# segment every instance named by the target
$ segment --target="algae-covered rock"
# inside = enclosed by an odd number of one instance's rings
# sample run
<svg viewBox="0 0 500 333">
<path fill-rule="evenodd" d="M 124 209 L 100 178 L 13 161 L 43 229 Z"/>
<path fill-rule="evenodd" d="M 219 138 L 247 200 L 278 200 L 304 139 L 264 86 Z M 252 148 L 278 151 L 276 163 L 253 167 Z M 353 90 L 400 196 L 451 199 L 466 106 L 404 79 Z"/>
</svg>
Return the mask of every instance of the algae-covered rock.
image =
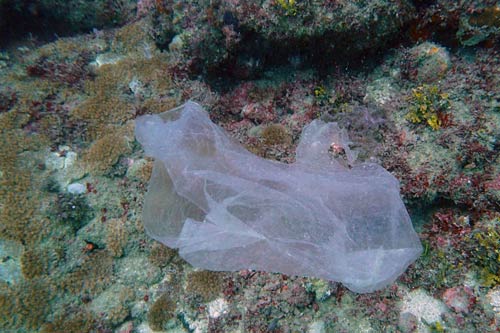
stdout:
<svg viewBox="0 0 500 333">
<path fill-rule="evenodd" d="M 37 1 L 23 0 L 4 0 L 0 2 L 0 27 L 3 35 L 17 35 L 28 31 L 31 33 L 43 31 L 47 35 L 56 33 L 60 35 L 66 35 L 69 33 L 83 31 L 89 31 L 95 28 L 111 27 L 124 23 L 129 19 L 135 16 L 136 1 L 127 0 L 113 1 L 98 0 L 82 1 L 68 0 L 70 1 L 46 0 Z"/>
<path fill-rule="evenodd" d="M 258 0 L 254 1 L 207 2 L 201 3 L 192 1 L 172 2 L 156 7 L 155 24 L 157 44 L 166 49 L 175 36 L 182 34 L 184 49 L 197 68 L 209 73 L 221 72 L 243 78 L 251 77 L 258 74 L 266 65 L 279 63 L 284 64 L 292 63 L 297 64 L 304 61 L 320 66 L 324 65 L 326 59 L 347 60 L 362 56 L 364 51 L 380 50 L 391 40 L 397 38 L 402 27 L 411 19 L 414 8 L 411 1 L 360 0 L 350 1 L 289 1 Z"/>
<path fill-rule="evenodd" d="M 409 78 L 413 81 L 420 82 L 433 82 L 443 78 L 451 67 L 451 62 L 449 53 L 445 48 L 437 44 L 429 42 L 425 42 L 411 48 L 408 52 L 408 54 L 405 60 L 406 67 L 405 69 Z"/>
</svg>

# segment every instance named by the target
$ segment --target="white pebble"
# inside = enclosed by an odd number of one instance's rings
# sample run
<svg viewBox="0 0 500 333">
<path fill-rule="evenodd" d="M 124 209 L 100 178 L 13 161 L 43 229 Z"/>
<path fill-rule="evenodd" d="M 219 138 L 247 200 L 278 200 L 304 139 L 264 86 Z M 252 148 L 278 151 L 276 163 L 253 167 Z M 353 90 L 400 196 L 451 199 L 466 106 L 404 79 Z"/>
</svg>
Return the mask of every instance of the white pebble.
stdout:
<svg viewBox="0 0 500 333">
<path fill-rule="evenodd" d="M 69 185 L 68 184 L 67 190 L 69 193 L 74 194 L 82 194 L 86 192 L 86 186 L 80 183 L 73 183 Z"/>
</svg>

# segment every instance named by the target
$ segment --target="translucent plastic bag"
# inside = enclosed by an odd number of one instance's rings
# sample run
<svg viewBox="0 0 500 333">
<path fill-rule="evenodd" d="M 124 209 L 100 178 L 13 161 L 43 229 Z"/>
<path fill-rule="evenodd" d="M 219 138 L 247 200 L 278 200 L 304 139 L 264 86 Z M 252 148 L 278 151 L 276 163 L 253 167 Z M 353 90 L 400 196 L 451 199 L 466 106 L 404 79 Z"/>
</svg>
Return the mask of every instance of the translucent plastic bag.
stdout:
<svg viewBox="0 0 500 333">
<path fill-rule="evenodd" d="M 363 163 L 348 168 L 334 158 L 329 151 L 332 146 L 343 149 L 345 158 L 353 163 L 355 156 L 349 149 L 347 135 L 335 124 L 315 120 L 304 128 L 297 151 L 295 164 L 287 164 L 266 160 L 252 154 L 235 142 L 219 127 L 213 123 L 201 106 L 192 101 L 159 115 L 140 116 L 136 121 L 136 136 L 148 155 L 156 158 L 144 206 L 143 221 L 148 234 L 169 247 L 178 248 L 181 256 L 194 266 L 214 271 L 230 271 L 248 269 L 322 278 L 341 282 L 355 292 L 370 292 L 384 287 L 394 281 L 421 253 L 421 245 L 399 193 L 399 182 L 388 172 L 377 164 Z"/>
</svg>

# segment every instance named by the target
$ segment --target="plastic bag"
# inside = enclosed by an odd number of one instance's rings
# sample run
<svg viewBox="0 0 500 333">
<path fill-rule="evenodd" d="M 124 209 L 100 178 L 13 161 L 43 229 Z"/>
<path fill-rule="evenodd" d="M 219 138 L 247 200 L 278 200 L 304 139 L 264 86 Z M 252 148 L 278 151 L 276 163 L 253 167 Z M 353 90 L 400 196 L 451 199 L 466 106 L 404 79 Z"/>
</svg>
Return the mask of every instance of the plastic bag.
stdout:
<svg viewBox="0 0 500 333">
<path fill-rule="evenodd" d="M 266 160 L 252 154 L 235 142 L 219 127 L 213 123 L 201 106 L 193 102 L 188 103 L 159 115 L 140 116 L 136 121 L 136 136 L 148 155 L 156 159 L 144 205 L 143 220 L 146 230 L 150 236 L 170 247 L 179 249 L 179 254 L 193 266 L 216 271 L 231 271 L 249 269 L 321 278 L 341 282 L 354 292 L 371 292 L 392 283 L 421 253 L 421 245 L 399 193 L 399 182 L 388 172 L 377 164 L 361 163 L 349 168 L 332 156 L 331 148 L 342 149 L 349 164 L 353 164 L 355 156 L 349 148 L 347 135 L 335 124 L 315 120 L 304 128 L 297 150 L 295 163 L 287 164 Z"/>
</svg>

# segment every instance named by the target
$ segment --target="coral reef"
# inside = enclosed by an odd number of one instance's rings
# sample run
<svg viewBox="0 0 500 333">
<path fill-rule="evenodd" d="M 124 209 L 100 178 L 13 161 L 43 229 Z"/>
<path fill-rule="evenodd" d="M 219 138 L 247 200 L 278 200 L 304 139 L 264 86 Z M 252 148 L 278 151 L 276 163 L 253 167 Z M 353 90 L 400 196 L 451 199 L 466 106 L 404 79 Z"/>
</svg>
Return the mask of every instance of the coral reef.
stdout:
<svg viewBox="0 0 500 333">
<path fill-rule="evenodd" d="M 498 0 L 370 1 L 365 0 L 312 2 L 295 0 L 213 1 L 142 0 L 138 1 L 27 1 L 0 0 L 0 273 L 0 331 L 5 332 L 146 332 L 152 329 L 175 331 L 316 332 L 389 331 L 496 332 L 500 322 L 499 263 L 498 259 L 500 183 L 499 127 L 500 121 L 500 82 L 499 17 Z M 293 163 L 297 141 L 302 128 L 316 118 L 337 122 L 347 130 L 359 159 L 380 163 L 400 180 L 402 194 L 425 248 L 423 255 L 392 286 L 375 293 L 359 295 L 328 281 L 250 271 L 226 273 L 194 272 L 174 251 L 158 244 L 145 235 L 140 216 L 153 161 L 146 159 L 131 135 L 131 120 L 146 113 L 161 113 L 189 99 L 194 99 L 208 110 L 213 121 L 228 131 L 233 138 L 262 157 Z M 83 193 L 69 194 L 67 185 L 76 182 L 84 186 Z M 14 256 L 7 246 L 17 248 Z"/>
<path fill-rule="evenodd" d="M 272 124 L 265 127 L 262 131 L 261 136 L 264 142 L 264 144 L 268 145 L 287 144 L 291 144 L 291 137 L 286 128 L 279 124 Z"/>
<path fill-rule="evenodd" d="M 125 155 L 131 151 L 130 142 L 130 138 L 123 134 L 126 131 L 122 131 L 109 133 L 96 140 L 83 154 L 82 161 L 90 172 L 97 174 L 101 174 L 110 170 L 112 166 L 116 164 L 120 156 Z"/>
<path fill-rule="evenodd" d="M 206 302 L 213 299 L 221 293 L 222 289 L 222 283 L 223 273 L 218 272 L 206 271 L 195 271 L 188 274 L 187 279 L 187 284 L 186 291 L 192 294 L 200 296 L 204 300 L 202 301 Z"/>
<path fill-rule="evenodd" d="M 128 120 L 133 119 L 135 115 L 150 112 L 156 113 L 166 110 L 175 105 L 175 98 L 172 98 L 170 90 L 171 82 L 168 77 L 162 77 L 167 70 L 165 56 L 161 54 L 153 54 L 147 58 L 132 55 L 131 58 L 118 58 L 107 63 L 102 64 L 95 69 L 96 75 L 95 80 L 86 82 L 85 90 L 88 97 L 71 111 L 71 119 L 85 123 L 87 127 L 87 138 L 93 139 L 107 135 Z M 153 53 L 146 44 L 144 52 Z M 147 97 L 152 95 L 158 96 L 153 99 Z"/>
<path fill-rule="evenodd" d="M 24 327 L 29 330 L 34 330 L 41 326 L 44 322 L 46 317 L 50 312 L 50 303 L 54 296 L 49 287 L 52 281 L 44 279 L 33 279 L 29 282 L 25 283 L 20 283 L 13 287 L 9 287 L 2 284 L 0 290 L 0 312 L 2 315 L 0 321 L 0 325 L 3 329 L 18 328 Z"/>
<path fill-rule="evenodd" d="M 64 275 L 63 280 L 59 282 L 61 287 L 76 295 L 95 295 L 103 291 L 110 283 L 113 279 L 113 261 L 111 256 L 104 251 L 98 250 L 88 254 L 80 264 L 73 268 L 68 273 Z"/>
<path fill-rule="evenodd" d="M 111 219 L 107 221 L 107 235 L 106 248 L 112 256 L 117 258 L 123 256 L 124 252 L 124 248 L 126 244 L 128 239 L 124 221 L 120 219 Z"/>
<path fill-rule="evenodd" d="M 174 258 L 174 257 L 178 255 L 176 250 L 171 249 L 160 243 L 156 242 L 151 249 L 148 257 L 150 262 L 155 265 L 160 267 L 164 267 L 168 265 Z"/>
<path fill-rule="evenodd" d="M 0 183 L 0 204 L 2 208 L 0 212 L 0 217 L 2 221 L 0 228 L 0 235 L 2 238 L 15 240 L 21 243 L 32 243 L 41 239 L 44 234 L 43 229 L 44 219 L 39 213 L 40 204 L 38 198 L 32 179 L 31 165 L 23 160 L 20 155 L 23 151 L 31 149 L 36 149 L 38 145 L 35 138 L 25 135 L 22 131 L 15 128 L 17 120 L 16 115 L 9 112 L 0 114 L 0 161 L 0 168 L 1 172 Z"/>
<path fill-rule="evenodd" d="M 63 315 L 59 315 L 57 316 L 49 322 L 45 322 L 41 327 L 40 332 L 43 333 L 60 332 L 64 332 L 85 333 L 91 331 L 95 326 L 97 319 L 93 315 L 82 309 L 78 309 L 71 313 L 67 313 Z"/>
<path fill-rule="evenodd" d="M 30 280 L 34 278 L 49 274 L 49 266 L 48 262 L 49 256 L 46 252 L 37 248 L 31 248 L 26 250 L 22 253 L 21 260 L 21 267 L 23 275 L 25 278 Z"/>
<path fill-rule="evenodd" d="M 164 330 L 166 325 L 168 321 L 174 317 L 176 309 L 176 305 L 174 301 L 170 297 L 168 294 L 163 294 L 153 303 L 148 312 L 147 318 L 149 325 L 153 331 L 160 331 Z"/>
</svg>

